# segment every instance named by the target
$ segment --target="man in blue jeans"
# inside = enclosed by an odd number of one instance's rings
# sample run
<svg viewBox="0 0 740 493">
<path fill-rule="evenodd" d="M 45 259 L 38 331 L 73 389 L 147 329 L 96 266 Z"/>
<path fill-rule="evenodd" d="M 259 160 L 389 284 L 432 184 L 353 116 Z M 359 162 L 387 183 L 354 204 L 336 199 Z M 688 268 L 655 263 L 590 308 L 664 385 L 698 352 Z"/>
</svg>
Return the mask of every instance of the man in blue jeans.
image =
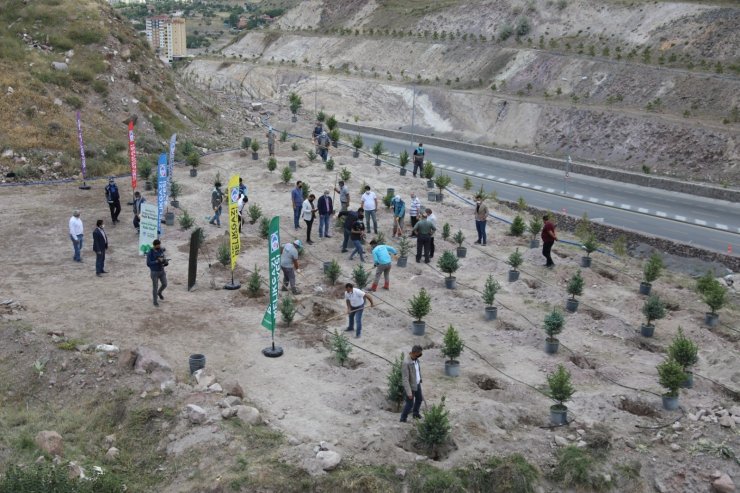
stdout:
<svg viewBox="0 0 740 493">
<path fill-rule="evenodd" d="M 303 205 L 304 200 L 302 188 L 302 181 L 297 181 L 296 186 L 291 193 L 291 197 L 292 205 L 294 213 L 294 226 L 296 230 L 301 228 L 299 222 Z"/>
<path fill-rule="evenodd" d="M 165 249 L 161 247 L 161 243 L 159 239 L 153 240 L 153 248 L 147 253 L 147 265 L 150 269 L 152 283 L 153 305 L 159 306 L 158 299 L 165 300 L 161 292 L 168 286 L 165 268 L 169 263 L 165 256 Z M 158 283 L 160 285 L 158 290 Z"/>
<path fill-rule="evenodd" d="M 333 205 L 333 201 L 328 190 L 325 190 L 323 195 L 318 200 L 317 204 L 320 222 L 319 225 L 319 238 L 330 238 L 329 229 L 330 219 L 334 212 Z"/>
<path fill-rule="evenodd" d="M 224 195 L 220 188 L 222 183 L 216 182 L 214 186 L 214 190 L 212 191 L 211 204 L 214 214 L 214 215 L 208 223 L 217 225 L 219 227 L 221 226 L 220 217 L 222 210 L 222 206 Z"/>
<path fill-rule="evenodd" d="M 80 210 L 74 210 L 72 216 L 69 221 L 69 233 L 74 249 L 73 260 L 77 262 L 82 262 L 81 256 L 81 252 L 83 245 L 83 240 L 84 236 L 83 231 L 83 224 L 80 218 Z"/>
<path fill-rule="evenodd" d="M 343 230 L 344 235 L 341 252 L 346 254 L 350 238 L 353 225 L 358 221 L 362 222 L 364 217 L 364 212 L 362 208 L 355 211 L 342 210 L 338 215 L 337 220 L 344 217 Z"/>
<path fill-rule="evenodd" d="M 349 320 L 349 324 L 345 331 L 354 331 L 356 323 L 356 338 L 360 338 L 362 329 L 362 315 L 364 310 L 365 302 L 369 302 L 371 307 L 374 307 L 374 302 L 372 298 L 362 290 L 355 288 L 352 283 L 347 283 L 345 286 L 345 298 Z"/>
<path fill-rule="evenodd" d="M 415 419 L 421 419 L 420 408 L 423 398 L 422 389 L 421 385 L 422 381 L 419 358 L 422 356 L 422 347 L 419 345 L 414 345 L 411 351 L 405 358 L 402 365 L 402 379 L 404 390 L 405 404 L 400 417 L 400 422 L 407 422 L 408 414 L 413 411 L 412 417 Z"/>
</svg>

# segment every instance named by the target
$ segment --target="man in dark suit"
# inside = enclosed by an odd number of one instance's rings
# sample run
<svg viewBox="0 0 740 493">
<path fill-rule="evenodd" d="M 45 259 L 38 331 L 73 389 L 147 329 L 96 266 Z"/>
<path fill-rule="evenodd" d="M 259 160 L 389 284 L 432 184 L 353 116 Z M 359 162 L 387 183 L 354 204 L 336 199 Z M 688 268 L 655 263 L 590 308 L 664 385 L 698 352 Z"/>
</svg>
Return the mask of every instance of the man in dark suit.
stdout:
<svg viewBox="0 0 740 493">
<path fill-rule="evenodd" d="M 104 230 L 104 220 L 98 219 L 96 224 L 96 228 L 93 232 L 93 249 L 96 254 L 96 274 L 99 278 L 103 274 L 108 272 L 104 270 L 105 255 L 108 245 L 107 236 Z"/>
</svg>

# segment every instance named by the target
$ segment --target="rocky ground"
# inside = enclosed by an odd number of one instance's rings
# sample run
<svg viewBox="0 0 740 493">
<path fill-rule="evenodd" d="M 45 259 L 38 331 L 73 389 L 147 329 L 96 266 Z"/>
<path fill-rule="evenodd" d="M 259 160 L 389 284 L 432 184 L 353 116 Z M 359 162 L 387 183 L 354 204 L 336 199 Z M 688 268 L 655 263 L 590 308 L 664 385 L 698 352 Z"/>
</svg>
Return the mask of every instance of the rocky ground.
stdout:
<svg viewBox="0 0 740 493">
<path fill-rule="evenodd" d="M 3 367 L 10 376 L 2 391 L 3 407 L 17 414 L 25 406 L 75 413 L 75 404 L 91 394 L 108 403 L 119 389 L 129 389 L 131 402 L 147 406 L 146 430 L 156 430 L 147 469 L 167 479 L 158 491 L 200 491 L 234 475 L 239 456 L 265 445 L 275 432 L 287 436 L 270 457 L 298 470 L 322 476 L 339 463 L 337 474 L 353 465 L 392 466 L 409 470 L 426 461 L 446 469 L 496 455 L 520 452 L 543 473 L 542 491 L 560 491 L 548 478 L 558 449 L 571 443 L 600 453 L 592 472 L 620 491 L 704 491 L 719 480 L 716 491 L 728 491 L 740 472 L 735 455 L 738 450 L 740 359 L 737 294 L 721 313 L 723 325 L 712 331 L 703 326 L 704 307 L 693 290 L 694 280 L 677 272 L 666 272 L 652 287 L 670 307 L 651 340 L 638 335 L 643 299 L 636 293 L 641 274 L 640 260 L 595 255 L 592 269 L 583 269 L 586 286 L 578 313 L 567 315 L 560 354 L 549 356 L 543 352 L 542 320 L 548 311 L 565 303 L 565 283 L 578 268 L 581 252 L 564 244 L 555 247 L 556 270 L 544 270 L 539 250 L 529 250 L 527 241 L 508 236 L 504 225 L 491 223 L 486 248 L 471 244 L 474 234 L 471 207 L 447 194 L 442 203 L 428 203 L 424 181 L 399 176 L 396 168 L 372 165 L 371 157 L 352 158 L 346 150 L 333 151 L 338 168 L 328 173 L 320 161 L 308 162 L 306 140 L 294 139 L 300 148 L 290 151 L 290 143 L 278 143 L 278 172 L 268 173 L 264 152 L 257 161 L 237 151 L 205 157 L 196 179 L 178 166 L 175 177 L 184 186 L 180 203 L 206 231 L 208 247 L 200 255 L 196 290 L 186 291 L 188 233 L 175 226 L 164 228 L 163 241 L 172 260 L 168 272 L 170 285 L 159 308 L 151 306 L 148 271 L 137 247 L 127 208 L 119 225 L 108 227 L 110 247 L 104 278 L 95 277 L 90 242 L 94 219 L 109 216 L 100 186 L 84 192 L 71 185 L 8 188 L 0 197 L 0 205 L 8 217 L 23 217 L 23 222 L 2 222 L 2 234 L 24 247 L 14 260 L 7 258 L 1 298 L 14 300 L 3 312 Z M 468 253 L 457 273 L 458 289 L 447 290 L 435 263 L 393 267 L 391 291 L 373 294 L 378 306 L 365 311 L 363 337 L 354 342 L 350 365 L 339 367 L 328 348 L 327 336 L 346 327 L 341 288 L 329 286 L 322 275 L 322 263 L 334 258 L 341 264 L 343 283 L 357 264 L 340 253 L 340 233 L 307 247 L 301 261 L 297 318 L 290 326 L 279 325 L 275 337 L 286 353 L 281 359 L 266 359 L 259 351 L 270 344 L 270 334 L 260 326 L 267 296 L 248 297 L 246 292 L 220 289 L 230 275 L 214 258 L 225 231 L 205 223 L 213 178 L 239 172 L 249 187 L 250 204 L 259 204 L 266 214 L 281 216 L 283 242 L 305 235 L 292 229 L 289 190 L 278 175 L 291 159 L 299 161 L 295 178 L 307 181 L 315 193 L 331 189 L 342 166 L 353 174 L 348 182 L 354 201 L 364 181 L 382 195 L 391 186 L 406 200 L 414 190 L 445 224 L 464 231 Z M 384 399 L 388 362 L 418 343 L 424 345 L 423 372 L 428 405 L 445 400 L 452 426 L 452 441 L 438 462 L 413 444 L 412 425 L 399 423 L 396 408 Z M 655 367 L 680 325 L 701 348 L 695 388 L 681 392 L 681 412 L 662 411 Z M 130 430 L 125 421 L 115 440 L 105 441 L 109 427 L 91 443 L 73 427 L 57 430 L 66 444 L 64 458 L 90 467 L 107 454 L 131 454 L 132 443 L 120 440 Z M 577 392 L 568 404 L 573 421 L 567 428 L 547 429 L 549 400 L 538 391 L 559 363 L 571 371 Z M 266 274 L 265 248 L 255 225 L 246 225 L 235 278 L 243 283 L 256 265 Z M 458 379 L 444 377 L 440 334 L 452 323 L 467 345 L 461 357 L 462 373 Z M 433 299 L 425 337 L 411 335 L 407 303 L 421 286 L 429 290 Z M 73 208 L 80 208 L 87 232 L 82 264 L 72 263 L 66 224 Z M 501 282 L 498 321 L 485 323 L 480 291 L 489 273 Z M 506 258 L 516 247 L 525 254 L 521 280 L 508 284 Z M 188 356 L 194 353 L 206 354 L 206 372 L 193 381 L 188 375 Z M 34 437 L 48 426 L 8 420 L 11 438 L 22 429 Z M 290 126 L 285 109 L 271 120 L 303 136 L 309 133 L 308 125 Z M 378 216 L 380 229 L 389 239 L 392 215 L 383 207 Z M 263 462 L 243 464 L 250 480 L 261 481 Z M 0 457 L 17 458 L 11 439 L 1 442 Z M 437 257 L 454 245 L 437 237 Z M 514 212 L 492 203 L 498 215 L 511 217 Z M 119 352 L 94 349 L 103 342 L 117 347 Z M 67 340 L 72 353 L 53 347 Z M 113 469 L 126 466 L 109 457 Z M 131 194 L 122 181 L 122 196 Z M 30 443 L 28 457 L 38 450 Z M 152 363 L 140 362 L 143 353 Z"/>
</svg>

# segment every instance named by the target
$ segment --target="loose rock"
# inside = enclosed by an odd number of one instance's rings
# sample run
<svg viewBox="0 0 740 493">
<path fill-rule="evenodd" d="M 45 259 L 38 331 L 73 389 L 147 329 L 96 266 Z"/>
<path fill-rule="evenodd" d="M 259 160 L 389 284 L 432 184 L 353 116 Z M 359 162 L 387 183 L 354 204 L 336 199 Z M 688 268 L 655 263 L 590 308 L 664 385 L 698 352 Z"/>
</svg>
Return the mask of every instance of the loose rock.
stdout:
<svg viewBox="0 0 740 493">
<path fill-rule="evenodd" d="M 242 388 L 238 382 L 234 382 L 225 385 L 227 396 L 234 396 L 238 397 L 242 400 L 244 397 L 244 392 Z"/>
<path fill-rule="evenodd" d="M 221 415 L 223 419 L 228 419 L 233 417 L 237 415 L 237 413 L 238 409 L 231 407 L 227 407 L 227 408 L 221 410 Z"/>
<path fill-rule="evenodd" d="M 52 62 L 52 65 L 51 63 L 53 69 L 59 71 L 67 71 L 68 67 L 67 63 L 61 62 Z"/>
<path fill-rule="evenodd" d="M 55 431 L 40 431 L 35 438 L 36 445 L 42 450 L 50 455 L 59 456 L 63 455 L 63 440 L 61 435 Z"/>
<path fill-rule="evenodd" d="M 727 427 L 733 429 L 735 428 L 735 423 L 734 419 L 730 416 L 728 415 L 724 415 L 726 416 L 722 416 L 719 420 L 719 424 L 723 427 Z"/>
<path fill-rule="evenodd" d="M 338 466 L 341 461 L 341 455 L 334 451 L 319 451 L 316 456 L 322 469 L 326 471 L 330 471 L 334 469 Z"/>
<path fill-rule="evenodd" d="M 261 423 L 261 418 L 260 414 L 258 410 L 252 407 L 241 405 L 239 405 L 234 408 L 237 410 L 237 417 L 244 422 L 251 425 L 255 425 Z"/>
<path fill-rule="evenodd" d="M 712 482 L 712 486 L 714 490 L 718 493 L 733 493 L 735 490 L 735 486 L 729 475 L 723 474 L 719 478 Z"/>
<path fill-rule="evenodd" d="M 186 408 L 187 416 L 189 421 L 193 424 L 200 424 L 204 423 L 207 419 L 207 415 L 205 410 L 199 406 L 193 404 L 189 404 Z"/>
<path fill-rule="evenodd" d="M 149 348 L 141 346 L 136 351 L 137 356 L 134 367 L 135 371 L 141 372 L 142 370 L 147 373 L 151 373 L 157 370 L 171 371 L 170 365 L 155 351 Z"/>
<path fill-rule="evenodd" d="M 105 455 L 105 460 L 108 462 L 114 462 L 117 460 L 120 453 L 119 449 L 115 447 L 110 447 L 112 448 L 109 448 Z"/>
</svg>

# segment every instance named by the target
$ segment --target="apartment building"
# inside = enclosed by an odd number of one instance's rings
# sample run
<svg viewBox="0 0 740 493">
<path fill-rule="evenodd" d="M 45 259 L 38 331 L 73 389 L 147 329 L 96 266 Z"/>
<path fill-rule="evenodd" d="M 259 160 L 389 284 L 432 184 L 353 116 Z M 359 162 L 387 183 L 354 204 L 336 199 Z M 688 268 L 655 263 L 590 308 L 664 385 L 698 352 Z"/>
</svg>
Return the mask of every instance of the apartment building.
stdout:
<svg viewBox="0 0 740 493">
<path fill-rule="evenodd" d="M 165 59 L 169 62 L 187 56 L 186 22 L 183 18 L 162 15 L 148 18 L 145 20 L 146 37 L 150 45 L 161 58 Z"/>
</svg>

